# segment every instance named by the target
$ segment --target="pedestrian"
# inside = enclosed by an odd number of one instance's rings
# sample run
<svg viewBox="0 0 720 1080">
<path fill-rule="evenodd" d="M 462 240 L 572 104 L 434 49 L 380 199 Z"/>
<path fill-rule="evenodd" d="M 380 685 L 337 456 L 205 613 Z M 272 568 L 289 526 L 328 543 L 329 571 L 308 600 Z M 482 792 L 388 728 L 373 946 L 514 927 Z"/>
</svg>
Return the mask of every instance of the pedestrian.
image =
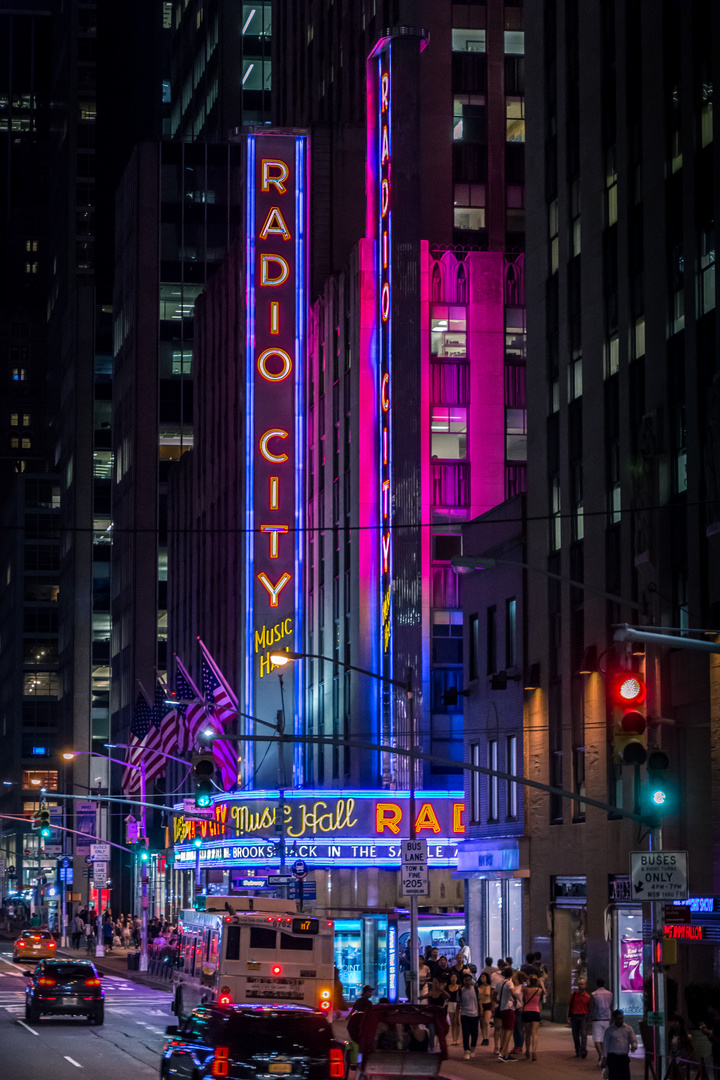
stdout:
<svg viewBox="0 0 720 1080">
<path fill-rule="evenodd" d="M 482 970 L 481 974 L 484 973 L 489 977 L 495 972 L 499 969 L 493 965 L 493 957 L 485 957 L 485 966 Z"/>
<path fill-rule="evenodd" d="M 459 995 L 461 988 L 455 969 L 451 969 L 446 986 L 448 994 L 447 1012 L 450 1018 L 451 1030 L 451 1034 L 453 1045 L 458 1045 L 460 1036 L 460 1026 Z"/>
<path fill-rule="evenodd" d="M 431 949 L 429 957 L 426 956 L 425 962 L 430 970 L 431 978 L 437 978 L 439 971 L 439 949 L 435 947 Z"/>
<path fill-rule="evenodd" d="M 671 1018 L 668 1027 L 668 1043 L 670 1056 L 676 1060 L 691 1061 L 694 1056 L 694 1045 L 692 1037 L 687 1030 L 683 1017 L 676 1012 Z"/>
<path fill-rule="evenodd" d="M 483 970 L 480 974 L 477 985 L 481 1011 L 481 1019 L 480 1017 L 482 1039 L 481 1044 L 483 1047 L 489 1045 L 490 1024 L 492 1020 L 493 1011 L 492 996 L 492 988 L 489 975 Z"/>
<path fill-rule="evenodd" d="M 592 1036 L 598 1059 L 597 1064 L 600 1065 L 603 1056 L 602 1045 L 604 1034 L 610 1023 L 612 1012 L 613 994 L 605 988 L 605 978 L 599 977 L 596 980 L 597 989 L 591 994 L 592 1002 Z"/>
<path fill-rule="evenodd" d="M 502 973 L 502 981 L 498 984 L 493 992 L 496 1005 L 496 1017 L 500 1016 L 501 1040 L 499 1055 L 499 1059 L 506 1062 L 518 1060 L 510 1054 L 509 1049 L 515 1026 L 515 991 L 512 978 L 513 974 L 512 968 L 506 967 Z M 497 1025 L 496 1027 L 496 1044 L 497 1042 Z"/>
<path fill-rule="evenodd" d="M 463 1042 L 464 1058 L 469 1059 L 475 1055 L 478 1037 L 480 1011 L 478 991 L 472 980 L 472 976 L 469 972 L 464 975 L 462 988 L 459 995 L 460 1013 L 460 1018 Z"/>
<path fill-rule="evenodd" d="M 526 955 L 525 962 L 520 969 L 523 972 L 528 976 L 532 975 L 541 976 L 541 970 L 535 962 L 535 953 L 527 953 Z"/>
<path fill-rule="evenodd" d="M 419 975 L 419 994 L 420 1002 L 425 1002 L 432 977 L 430 969 L 421 953 L 419 957 L 418 977 Z"/>
<path fill-rule="evenodd" d="M 608 1080 L 630 1080 L 630 1064 L 629 1055 L 637 1049 L 637 1040 L 633 1029 L 628 1025 L 624 1023 L 624 1014 L 622 1010 L 618 1009 L 613 1011 L 611 1021 L 603 1036 L 603 1065 L 607 1065 L 608 1075 Z"/>
<path fill-rule="evenodd" d="M 515 1022 L 513 1032 L 514 1054 L 520 1056 L 522 1053 L 525 1037 L 523 1015 L 524 1006 L 523 989 L 526 979 L 524 972 L 516 971 L 512 978 L 515 1003 Z"/>
<path fill-rule="evenodd" d="M 449 969 L 456 972 L 459 984 L 462 986 L 463 978 L 465 974 L 471 974 L 469 968 L 463 958 L 462 953 L 458 952 L 455 958 L 453 966 Z"/>
<path fill-rule="evenodd" d="M 102 924 L 102 939 L 104 948 L 111 952 L 113 949 L 113 924 L 111 918 L 106 915 Z"/>
<path fill-rule="evenodd" d="M 587 1022 L 592 1000 L 586 989 L 586 980 L 582 977 L 578 982 L 577 988 L 571 995 L 568 1005 L 568 1020 L 571 1026 L 575 1050 L 575 1057 L 587 1058 Z"/>
<path fill-rule="evenodd" d="M 130 945 L 131 936 L 127 916 L 123 921 L 121 929 L 121 938 L 123 947 L 127 949 Z"/>
<path fill-rule="evenodd" d="M 95 945 L 94 928 L 92 922 L 88 920 L 84 925 L 83 930 L 85 941 L 86 950 L 88 954 L 95 953 Z"/>
<path fill-rule="evenodd" d="M 709 1006 L 707 1010 L 707 1015 L 708 1023 L 701 1025 L 700 1029 L 708 1039 L 711 1045 L 713 1064 L 713 1068 L 716 1070 L 720 1069 L 720 1012 L 713 1006 Z"/>
<path fill-rule="evenodd" d="M 540 1008 L 542 997 L 542 986 L 538 975 L 530 973 L 527 984 L 523 988 L 523 1021 L 525 1033 L 525 1059 L 537 1060 L 537 1049 L 540 1015 Z"/>
<path fill-rule="evenodd" d="M 76 951 L 79 950 L 81 939 L 83 935 L 84 923 L 79 914 L 75 914 L 70 921 L 69 930 L 71 937 L 71 945 Z"/>
<path fill-rule="evenodd" d="M 501 1018 L 499 1008 L 497 1008 L 497 993 L 504 979 L 504 964 L 503 966 L 503 972 L 496 968 L 490 976 L 490 982 L 492 994 L 491 999 L 493 1006 L 493 1031 L 494 1053 L 500 1055 L 502 1044 L 502 1035 L 503 1031 Z"/>
<path fill-rule="evenodd" d="M 438 961 L 438 977 L 444 981 L 446 983 L 449 975 L 449 967 L 447 957 L 443 954 Z"/>
<path fill-rule="evenodd" d="M 370 999 L 374 991 L 373 987 L 369 985 L 364 985 L 360 996 L 353 1002 L 347 1024 L 347 1029 L 350 1042 L 349 1064 L 357 1065 L 358 1058 L 360 1031 L 364 1012 L 369 1008 L 372 1003 Z"/>
<path fill-rule="evenodd" d="M 471 951 L 464 937 L 460 937 L 458 942 L 460 954 L 462 955 L 464 963 L 468 965 L 472 962 L 471 955 Z"/>
</svg>

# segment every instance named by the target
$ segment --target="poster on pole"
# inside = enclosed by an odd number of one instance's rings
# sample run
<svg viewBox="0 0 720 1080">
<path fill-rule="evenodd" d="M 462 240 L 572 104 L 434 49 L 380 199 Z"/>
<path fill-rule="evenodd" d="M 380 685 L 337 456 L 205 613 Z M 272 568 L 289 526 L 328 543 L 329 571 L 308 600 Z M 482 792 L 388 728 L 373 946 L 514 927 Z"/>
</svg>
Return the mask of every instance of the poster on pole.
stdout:
<svg viewBox="0 0 720 1080">
<path fill-rule="evenodd" d="M 76 830 L 80 833 L 89 834 L 87 835 L 76 835 L 76 852 L 85 856 L 90 853 L 91 846 L 95 832 L 96 816 L 96 808 L 95 803 L 89 802 L 79 802 L 76 807 Z"/>
</svg>

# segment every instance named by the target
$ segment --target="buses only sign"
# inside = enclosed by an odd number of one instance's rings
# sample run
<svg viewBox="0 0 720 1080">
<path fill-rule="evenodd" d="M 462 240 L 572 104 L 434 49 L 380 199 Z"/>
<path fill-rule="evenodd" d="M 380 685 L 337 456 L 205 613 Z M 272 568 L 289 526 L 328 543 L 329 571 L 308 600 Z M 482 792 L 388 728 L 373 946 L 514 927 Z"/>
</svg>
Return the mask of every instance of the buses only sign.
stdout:
<svg viewBox="0 0 720 1080">
<path fill-rule="evenodd" d="M 637 901 L 662 901 L 683 900 L 688 898 L 688 861 L 687 852 L 659 851 L 630 852 L 630 875 L 632 900 Z"/>
</svg>

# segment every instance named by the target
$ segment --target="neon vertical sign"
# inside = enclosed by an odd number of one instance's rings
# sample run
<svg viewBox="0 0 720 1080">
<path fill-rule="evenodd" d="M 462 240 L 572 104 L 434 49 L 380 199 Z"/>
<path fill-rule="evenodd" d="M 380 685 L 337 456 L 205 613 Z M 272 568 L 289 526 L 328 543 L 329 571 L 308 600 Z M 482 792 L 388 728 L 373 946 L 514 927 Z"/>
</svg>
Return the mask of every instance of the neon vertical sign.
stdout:
<svg viewBox="0 0 720 1080">
<path fill-rule="evenodd" d="M 306 212 L 307 139 L 301 135 L 248 135 L 246 162 L 247 199 L 246 280 L 247 316 L 246 343 L 246 502 L 245 579 L 246 583 L 245 682 L 245 713 L 273 721 L 281 701 L 270 653 L 278 649 L 302 650 L 302 554 L 304 515 L 303 478 L 303 390 L 306 310 L 307 241 Z M 294 686 L 285 688 L 286 715 L 296 733 L 302 728 L 302 664 L 294 665 Z M 246 764 L 256 757 L 251 739 L 245 745 Z M 246 769 L 249 783 L 263 783 L 263 778 Z"/>
</svg>

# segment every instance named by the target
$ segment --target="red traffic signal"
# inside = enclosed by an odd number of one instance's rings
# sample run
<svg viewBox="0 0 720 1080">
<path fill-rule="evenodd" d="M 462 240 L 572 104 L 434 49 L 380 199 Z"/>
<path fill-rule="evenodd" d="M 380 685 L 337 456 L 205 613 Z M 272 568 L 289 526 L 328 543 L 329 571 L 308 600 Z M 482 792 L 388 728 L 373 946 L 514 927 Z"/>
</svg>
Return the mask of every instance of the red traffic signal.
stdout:
<svg viewBox="0 0 720 1080">
<path fill-rule="evenodd" d="M 612 692 L 614 704 L 623 706 L 638 705 L 645 701 L 647 694 L 646 683 L 635 673 L 629 672 L 616 675 L 613 682 Z"/>
<path fill-rule="evenodd" d="M 611 723 L 611 731 L 610 735 L 614 760 L 616 764 L 641 765 L 645 762 L 647 755 L 647 720 L 645 702 L 647 695 L 647 688 L 643 679 L 634 671 L 615 671 L 611 678 L 608 693 L 609 716 Z"/>
</svg>

